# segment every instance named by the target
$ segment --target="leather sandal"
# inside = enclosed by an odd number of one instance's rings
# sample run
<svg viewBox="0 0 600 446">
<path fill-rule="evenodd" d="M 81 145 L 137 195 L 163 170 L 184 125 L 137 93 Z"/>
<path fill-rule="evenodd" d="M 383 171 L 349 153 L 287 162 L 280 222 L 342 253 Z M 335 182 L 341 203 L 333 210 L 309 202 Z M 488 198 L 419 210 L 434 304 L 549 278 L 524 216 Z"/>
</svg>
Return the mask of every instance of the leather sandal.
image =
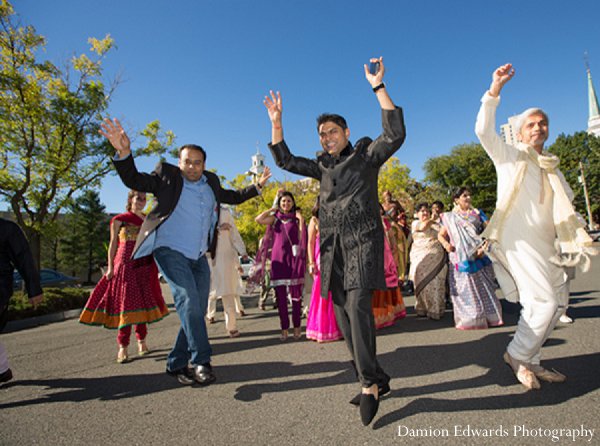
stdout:
<svg viewBox="0 0 600 446">
<path fill-rule="evenodd" d="M 558 383 L 566 381 L 566 376 L 559 372 L 554 369 L 551 371 L 546 369 L 538 364 L 531 364 L 530 368 L 537 378 L 543 381 L 551 383 Z"/>
<path fill-rule="evenodd" d="M 521 361 L 517 360 L 509 355 L 508 352 L 504 352 L 503 358 L 506 363 L 513 371 L 518 381 L 525 387 L 529 390 L 536 389 L 540 389 L 541 386 L 534 372 L 530 370 L 526 364 Z"/>
<path fill-rule="evenodd" d="M 281 334 L 279 338 L 280 341 L 283 342 L 287 341 L 288 337 L 288 331 L 286 330 L 282 330 Z"/>
<path fill-rule="evenodd" d="M 293 339 L 296 340 L 300 340 L 302 336 L 301 328 L 299 327 L 294 327 L 293 332 Z"/>
</svg>

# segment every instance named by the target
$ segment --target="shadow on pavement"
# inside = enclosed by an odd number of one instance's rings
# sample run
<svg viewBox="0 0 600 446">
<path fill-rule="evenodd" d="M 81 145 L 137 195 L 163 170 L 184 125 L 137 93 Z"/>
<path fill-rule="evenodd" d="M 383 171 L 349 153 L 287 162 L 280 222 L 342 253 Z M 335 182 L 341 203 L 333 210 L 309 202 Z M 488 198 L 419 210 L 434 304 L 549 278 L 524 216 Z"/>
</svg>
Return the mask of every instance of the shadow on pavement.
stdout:
<svg viewBox="0 0 600 446">
<path fill-rule="evenodd" d="M 91 400 L 100 400 L 104 401 L 117 400 L 135 397 L 170 390 L 181 386 L 174 378 L 167 376 L 165 372 L 158 374 L 142 374 L 87 378 L 68 378 L 40 380 L 15 380 L 3 386 L 3 388 L 23 386 L 41 387 L 45 391 L 54 391 L 56 392 L 32 399 L 0 404 L 0 409 L 19 407 L 48 403 L 73 402 L 79 402 Z"/>
<path fill-rule="evenodd" d="M 374 425 L 374 429 L 380 429 L 414 415 L 432 412 L 436 413 L 481 410 L 504 410 L 508 409 L 557 405 L 597 390 L 600 386 L 597 371 L 600 367 L 600 354 L 591 354 L 562 358 L 546 362 L 546 366 L 550 368 L 554 367 L 568 375 L 568 380 L 561 384 L 554 384 L 542 383 L 542 389 L 535 391 L 527 391 L 517 383 L 511 371 L 497 360 L 494 368 L 489 370 L 487 374 L 476 378 L 443 383 L 435 385 L 411 388 L 392 392 L 389 400 L 400 397 L 413 396 L 419 396 L 403 407 L 378 419 Z M 515 392 L 511 388 L 506 395 L 498 395 L 457 399 L 429 398 L 421 395 L 443 391 L 450 391 L 488 385 L 492 383 L 497 383 L 502 386 L 518 388 Z M 383 400 L 382 404 L 389 404 L 394 402 Z"/>
</svg>

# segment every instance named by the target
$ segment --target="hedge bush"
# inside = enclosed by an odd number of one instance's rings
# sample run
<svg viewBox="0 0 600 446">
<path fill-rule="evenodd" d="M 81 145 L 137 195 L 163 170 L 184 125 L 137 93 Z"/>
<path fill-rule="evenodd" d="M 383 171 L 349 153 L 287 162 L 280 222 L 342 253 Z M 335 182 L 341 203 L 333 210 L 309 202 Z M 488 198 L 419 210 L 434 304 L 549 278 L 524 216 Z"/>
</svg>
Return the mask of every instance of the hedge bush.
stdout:
<svg viewBox="0 0 600 446">
<path fill-rule="evenodd" d="M 8 320 L 17 320 L 75 309 L 83 308 L 89 297 L 90 293 L 90 289 L 78 288 L 44 288 L 44 300 L 35 308 L 30 304 L 26 293 L 20 292 L 15 292 L 9 303 L 8 312 Z"/>
</svg>

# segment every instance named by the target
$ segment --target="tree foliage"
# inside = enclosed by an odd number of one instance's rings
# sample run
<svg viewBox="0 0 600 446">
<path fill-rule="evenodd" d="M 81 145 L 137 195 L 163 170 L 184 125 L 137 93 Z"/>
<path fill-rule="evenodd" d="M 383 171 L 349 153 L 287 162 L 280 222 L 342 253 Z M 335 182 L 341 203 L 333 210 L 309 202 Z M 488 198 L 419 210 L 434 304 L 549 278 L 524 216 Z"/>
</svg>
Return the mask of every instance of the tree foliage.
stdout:
<svg viewBox="0 0 600 446">
<path fill-rule="evenodd" d="M 312 208 L 316 202 L 319 189 L 319 184 L 316 180 L 308 179 L 304 179 L 293 182 L 270 182 L 263 188 L 261 196 L 247 201 L 235 207 L 234 214 L 236 225 L 245 243 L 247 249 L 249 253 L 254 254 L 257 250 L 259 241 L 264 235 L 266 227 L 255 222 L 256 216 L 273 206 L 274 200 L 278 190 L 283 189 L 290 191 L 294 196 L 297 206 L 301 208 L 301 211 L 307 223 L 310 218 Z M 252 183 L 248 176 L 241 174 L 228 184 L 233 188 L 239 188 L 247 186 Z"/>
<path fill-rule="evenodd" d="M 63 234 L 60 252 L 65 271 L 69 271 L 71 275 L 82 277 L 88 283 L 92 283 L 92 276 L 107 260 L 107 249 L 110 233 L 108 217 L 105 212 L 105 207 L 100 201 L 99 194 L 92 190 L 87 190 L 69 206 L 70 213 L 62 220 Z"/>
<path fill-rule="evenodd" d="M 40 242 L 44 229 L 50 226 L 81 189 L 99 187 L 102 178 L 111 170 L 110 157 L 114 152 L 98 133 L 99 125 L 118 81 L 106 86 L 102 76 L 102 62 L 115 43 L 109 34 L 102 39 L 89 38 L 89 53 L 73 57 L 62 70 L 50 61 L 40 61 L 36 55 L 46 44 L 45 38 L 37 33 L 33 27 L 18 25 L 12 5 L 5 0 L 0 1 L 0 197 L 9 204 L 18 224 L 25 230 L 38 264 L 40 259 Z M 164 145 L 172 141 L 173 135 L 169 132 L 162 136 L 159 122 L 153 122 L 143 133 L 150 143 L 139 151 L 144 154 L 165 152 Z"/>
<path fill-rule="evenodd" d="M 480 144 L 470 143 L 454 147 L 449 155 L 444 155 L 427 159 L 424 168 L 426 173 L 425 180 L 437 191 L 435 195 L 439 197 L 441 191 L 445 191 L 446 199 L 442 200 L 448 207 L 452 204 L 451 196 L 456 189 L 461 186 L 466 186 L 471 189 L 473 206 L 480 208 L 490 215 L 495 208 L 497 181 L 496 172 L 492 162 Z"/>
<path fill-rule="evenodd" d="M 404 208 L 411 208 L 413 204 L 413 200 L 408 191 L 411 186 L 415 181 L 410 175 L 410 169 L 405 165 L 400 163 L 398 157 L 391 157 L 380 169 L 378 177 L 378 194 L 380 202 L 383 201 L 382 196 L 384 191 L 390 191 L 394 200 L 398 200 Z"/>
<path fill-rule="evenodd" d="M 595 222 L 600 222 L 600 138 L 594 136 L 582 131 L 571 135 L 560 134 L 554 143 L 549 147 L 549 151 L 560 158 L 560 169 L 575 194 L 574 204 L 577 211 L 587 219 L 587 213 L 584 196 L 583 186 L 579 181 L 581 174 L 580 161 L 583 165 L 585 178 L 588 190 L 592 215 Z"/>
<path fill-rule="evenodd" d="M 396 157 L 391 157 L 380 169 L 378 179 L 378 195 L 381 197 L 384 191 L 388 190 L 391 191 L 393 196 L 401 195 L 409 186 L 414 181 L 410 176 L 410 169 L 405 165 L 400 163 L 399 159 Z"/>
</svg>

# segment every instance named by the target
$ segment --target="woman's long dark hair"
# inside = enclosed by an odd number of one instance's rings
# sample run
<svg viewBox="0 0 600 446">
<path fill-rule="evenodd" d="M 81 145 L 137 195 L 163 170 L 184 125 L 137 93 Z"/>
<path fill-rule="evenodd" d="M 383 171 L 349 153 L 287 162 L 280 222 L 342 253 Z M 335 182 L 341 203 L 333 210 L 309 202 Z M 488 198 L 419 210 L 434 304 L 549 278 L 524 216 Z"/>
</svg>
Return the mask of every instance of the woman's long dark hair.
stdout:
<svg viewBox="0 0 600 446">
<path fill-rule="evenodd" d="M 312 215 L 313 216 L 318 219 L 319 217 L 320 201 L 320 197 L 318 196 L 314 205 L 311 211 Z"/>
</svg>

